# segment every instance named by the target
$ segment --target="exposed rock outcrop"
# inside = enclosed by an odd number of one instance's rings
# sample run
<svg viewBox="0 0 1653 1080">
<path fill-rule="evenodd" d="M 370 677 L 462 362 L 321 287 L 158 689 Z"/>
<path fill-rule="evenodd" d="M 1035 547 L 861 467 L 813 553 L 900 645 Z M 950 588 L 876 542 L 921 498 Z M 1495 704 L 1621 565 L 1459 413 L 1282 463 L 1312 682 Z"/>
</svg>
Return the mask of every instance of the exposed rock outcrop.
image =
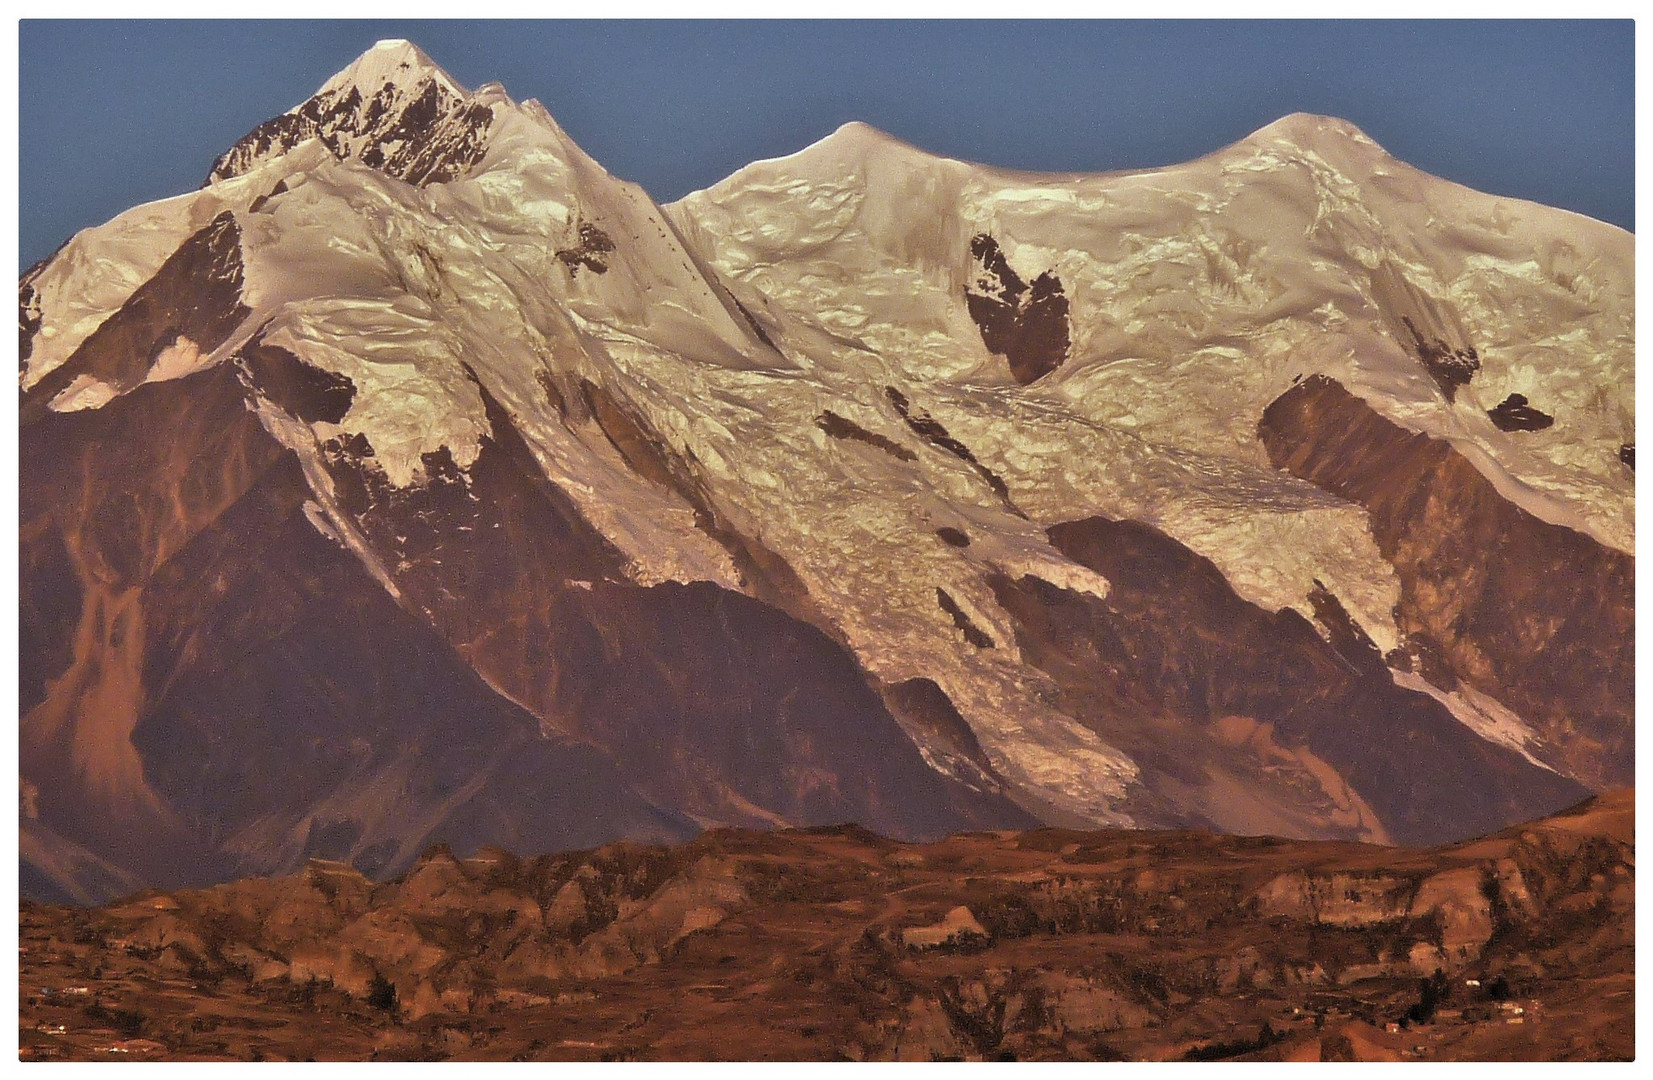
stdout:
<svg viewBox="0 0 1653 1080">
<path fill-rule="evenodd" d="M 97 405 L 138 385 L 169 352 L 198 358 L 216 350 L 251 313 L 241 300 L 244 275 L 240 246 L 240 231 L 232 212 L 226 211 L 185 240 L 152 277 L 86 339 L 67 360 L 29 387 L 23 397 L 19 422 L 26 426 L 38 420 L 48 407 L 79 408 Z M 189 362 L 180 355 L 177 362 L 187 367 Z"/>
<path fill-rule="evenodd" d="M 1512 393 L 1487 413 L 1495 426 L 1504 431 L 1534 431 L 1543 430 L 1553 425 L 1554 418 L 1529 404 L 1524 394 Z"/>
<path fill-rule="evenodd" d="M 1052 269 L 1039 274 L 1029 286 L 1011 266 L 993 236 L 981 233 L 971 239 L 970 250 L 975 266 L 975 279 L 965 292 L 966 305 L 989 351 L 1006 357 L 1013 377 L 1021 384 L 1029 384 L 1057 369 L 1066 358 L 1069 350 L 1068 301 L 1061 282 Z"/>
<path fill-rule="evenodd" d="M 1455 347 L 1443 338 L 1428 338 L 1409 316 L 1402 316 L 1402 321 L 1412 339 L 1411 344 L 1419 360 L 1449 402 L 1454 400 L 1458 388 L 1469 384 L 1481 366 L 1478 352 L 1472 345 Z"/>
<path fill-rule="evenodd" d="M 605 274 L 608 268 L 606 257 L 615 251 L 615 246 L 609 235 L 592 223 L 582 221 L 577 228 L 577 238 L 575 243 L 556 252 L 556 258 L 567 267 L 571 276 L 576 276 L 582 267 L 596 274 Z"/>
<path fill-rule="evenodd" d="M 242 175 L 261 163 L 315 137 L 338 158 L 351 159 L 413 185 L 444 183 L 464 174 L 483 157 L 493 113 L 487 104 L 469 99 L 418 50 L 405 42 L 383 42 L 306 102 L 253 128 L 215 161 L 204 184 Z"/>
</svg>

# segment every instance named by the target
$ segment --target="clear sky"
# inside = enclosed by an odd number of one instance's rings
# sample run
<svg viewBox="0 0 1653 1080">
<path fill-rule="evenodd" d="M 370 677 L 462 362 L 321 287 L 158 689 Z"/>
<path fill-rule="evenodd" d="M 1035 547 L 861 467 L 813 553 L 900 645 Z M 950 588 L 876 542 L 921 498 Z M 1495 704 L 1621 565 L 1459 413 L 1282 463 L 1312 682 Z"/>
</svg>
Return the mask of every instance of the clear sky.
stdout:
<svg viewBox="0 0 1653 1080">
<path fill-rule="evenodd" d="M 1178 162 L 1214 150 L 1293 110 L 1333 114 L 1354 122 L 1395 155 L 1431 172 L 1486 191 L 1557 205 L 1633 229 L 1634 56 L 1632 22 L 788 22 L 367 22 L 124 22 L 24 20 L 20 28 L 20 266 L 31 265 L 79 228 L 103 222 L 130 205 L 195 189 L 215 156 L 253 125 L 300 102 L 380 37 L 408 37 L 466 87 L 499 80 L 516 99 L 539 98 L 575 140 L 616 175 L 638 182 L 662 203 L 714 182 L 750 160 L 792 153 L 851 119 L 863 120 L 930 151 L 1006 167 L 1063 171 L 1138 168 Z"/>
</svg>

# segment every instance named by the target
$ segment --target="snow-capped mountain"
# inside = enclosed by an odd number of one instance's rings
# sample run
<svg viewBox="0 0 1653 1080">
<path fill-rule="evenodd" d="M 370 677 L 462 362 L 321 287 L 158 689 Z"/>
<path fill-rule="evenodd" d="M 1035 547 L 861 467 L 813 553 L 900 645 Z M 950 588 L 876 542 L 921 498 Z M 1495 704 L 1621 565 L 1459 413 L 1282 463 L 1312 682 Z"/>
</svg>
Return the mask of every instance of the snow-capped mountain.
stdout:
<svg viewBox="0 0 1653 1080">
<path fill-rule="evenodd" d="M 131 887 L 288 870 L 317 854 L 388 874 L 433 842 L 537 848 L 684 835 L 704 826 L 859 823 L 902 836 L 1030 824 L 1170 826 L 1398 842 L 1453 840 L 1544 813 L 1633 777 L 1633 237 L 1577 215 L 1470 191 L 1405 166 L 1345 122 L 1296 114 L 1195 163 L 1145 172 L 1075 176 L 1019 174 L 933 156 L 858 123 L 663 208 L 583 154 L 536 101 L 516 103 L 497 84 L 466 92 L 408 42 L 382 42 L 294 110 L 261 124 L 217 159 L 200 191 L 140 207 L 79 235 L 22 279 L 22 748 L 25 886 L 85 899 Z"/>
</svg>

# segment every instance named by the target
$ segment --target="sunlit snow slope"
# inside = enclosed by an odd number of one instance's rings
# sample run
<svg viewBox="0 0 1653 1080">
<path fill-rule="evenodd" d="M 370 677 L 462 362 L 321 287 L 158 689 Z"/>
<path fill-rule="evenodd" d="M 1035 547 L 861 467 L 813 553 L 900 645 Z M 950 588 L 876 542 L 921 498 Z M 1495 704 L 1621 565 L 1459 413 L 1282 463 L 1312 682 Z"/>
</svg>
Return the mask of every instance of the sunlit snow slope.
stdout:
<svg viewBox="0 0 1653 1080">
<path fill-rule="evenodd" d="M 1340 120 L 1293 115 L 1199 162 L 1145 173 L 1038 177 L 937 158 L 854 123 L 792 157 L 758 163 L 664 210 L 580 152 L 537 102 L 515 103 L 495 84 L 468 93 L 407 42 L 382 42 L 293 111 L 262 124 L 213 164 L 206 186 L 79 234 L 20 283 L 23 414 L 23 764 L 32 889 L 83 898 L 125 883 L 284 870 L 315 854 L 394 872 L 426 843 L 548 845 L 707 827 L 856 821 L 904 835 L 1028 823 L 1171 825 L 1406 842 L 1458 838 L 1548 811 L 1631 775 L 1633 238 L 1577 215 L 1472 192 L 1408 168 Z"/>
</svg>

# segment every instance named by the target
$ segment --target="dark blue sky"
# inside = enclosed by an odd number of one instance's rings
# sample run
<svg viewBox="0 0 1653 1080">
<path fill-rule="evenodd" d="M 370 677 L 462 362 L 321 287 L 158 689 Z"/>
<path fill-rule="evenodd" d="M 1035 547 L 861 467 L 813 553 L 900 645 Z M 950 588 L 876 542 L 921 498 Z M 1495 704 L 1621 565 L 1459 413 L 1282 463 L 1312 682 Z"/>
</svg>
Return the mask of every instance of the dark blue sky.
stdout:
<svg viewBox="0 0 1653 1080">
<path fill-rule="evenodd" d="M 121 22 L 24 20 L 20 28 L 20 266 L 30 265 L 79 228 L 102 222 L 130 205 L 196 188 L 215 155 L 259 121 L 295 105 L 380 37 L 409 37 L 467 87 L 497 79 L 519 100 L 537 96 L 581 145 L 615 174 L 642 183 L 661 203 L 713 182 L 751 160 L 791 153 L 850 119 L 864 120 L 931 151 L 997 165 L 1038 170 L 1101 170 L 1169 164 L 1209 152 L 1293 110 L 1347 117 L 1403 160 L 1482 190 L 1533 199 L 1633 228 L 1633 22 L 736 22 Z"/>
</svg>

